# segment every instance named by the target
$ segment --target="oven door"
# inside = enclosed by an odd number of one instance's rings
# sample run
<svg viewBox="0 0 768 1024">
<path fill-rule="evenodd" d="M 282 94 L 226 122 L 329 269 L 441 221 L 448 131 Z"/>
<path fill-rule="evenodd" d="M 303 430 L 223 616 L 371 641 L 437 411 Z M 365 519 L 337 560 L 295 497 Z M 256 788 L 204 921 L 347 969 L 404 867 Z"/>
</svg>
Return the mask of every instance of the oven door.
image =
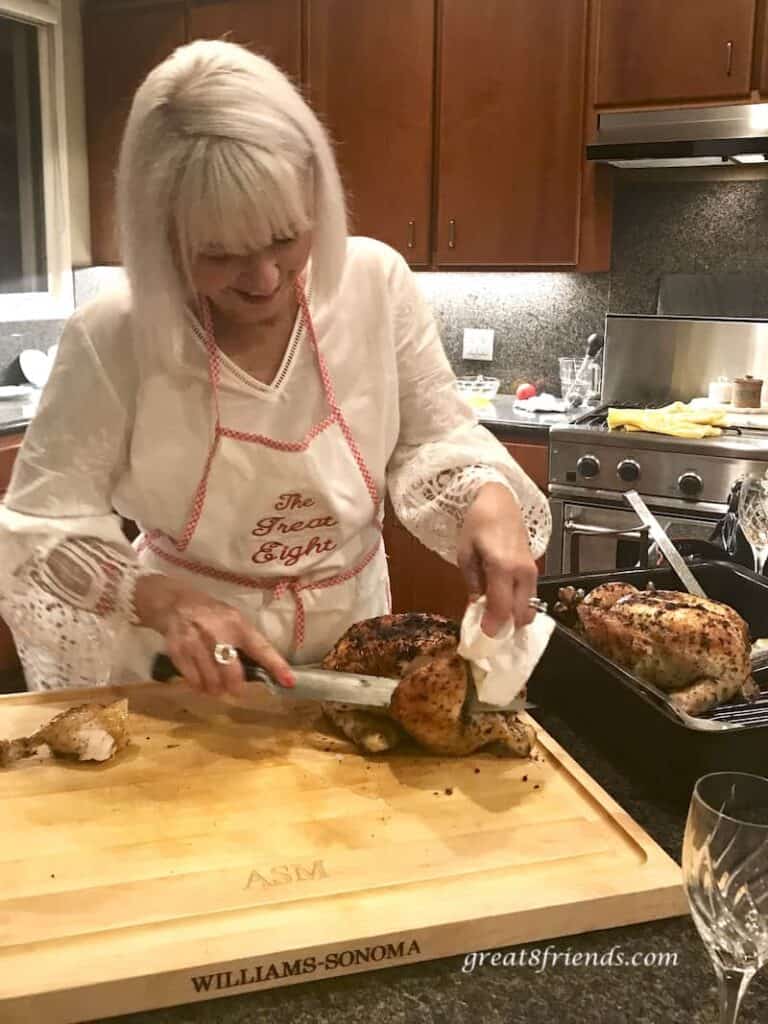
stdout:
<svg viewBox="0 0 768 1024">
<path fill-rule="evenodd" d="M 596 506 L 570 501 L 552 500 L 554 531 L 546 570 L 548 575 L 567 575 L 593 571 L 609 571 L 615 569 L 642 567 L 648 564 L 649 535 L 632 511 L 602 506 Z M 709 540 L 720 515 L 703 513 L 696 517 L 689 517 L 676 512 L 653 510 L 662 527 L 672 540 Z"/>
</svg>

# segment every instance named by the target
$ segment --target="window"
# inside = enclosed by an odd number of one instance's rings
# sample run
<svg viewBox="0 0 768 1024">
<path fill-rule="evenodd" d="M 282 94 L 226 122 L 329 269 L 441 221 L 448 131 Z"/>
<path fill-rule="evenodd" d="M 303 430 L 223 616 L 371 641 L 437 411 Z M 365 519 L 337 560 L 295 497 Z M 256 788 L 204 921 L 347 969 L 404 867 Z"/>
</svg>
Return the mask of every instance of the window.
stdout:
<svg viewBox="0 0 768 1024">
<path fill-rule="evenodd" d="M 69 243 L 62 53 L 59 5 L 45 0 L 0 0 L 0 320 L 17 320 L 68 316 L 72 308 L 71 257 Z"/>
</svg>

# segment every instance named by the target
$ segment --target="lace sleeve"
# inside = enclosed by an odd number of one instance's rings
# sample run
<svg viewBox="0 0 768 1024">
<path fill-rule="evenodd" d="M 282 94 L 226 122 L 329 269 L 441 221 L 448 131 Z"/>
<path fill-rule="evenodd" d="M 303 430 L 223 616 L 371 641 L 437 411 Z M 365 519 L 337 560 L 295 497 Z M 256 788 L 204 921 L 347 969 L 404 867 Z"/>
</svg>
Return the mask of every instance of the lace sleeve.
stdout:
<svg viewBox="0 0 768 1024">
<path fill-rule="evenodd" d="M 0 614 L 12 631 L 29 689 L 40 689 L 108 684 L 118 634 L 135 619 L 133 596 L 140 570 L 133 550 L 121 532 L 119 518 L 111 512 L 114 483 L 126 463 L 131 419 L 128 407 L 115 389 L 114 380 L 130 381 L 130 368 L 120 375 L 108 374 L 76 315 L 63 333 L 55 366 L 16 462 L 9 490 L 0 509 Z"/>
<path fill-rule="evenodd" d="M 496 438 L 476 421 L 474 412 L 461 398 L 430 312 L 414 284 L 412 275 L 403 261 L 392 278 L 394 331 L 397 342 L 400 422 L 399 441 L 388 465 L 388 488 L 395 513 L 406 528 L 426 546 L 455 564 L 458 530 L 464 514 L 483 482 L 504 483 L 517 499 L 528 530 L 533 558 L 539 558 L 545 552 L 551 532 L 551 517 L 547 499 Z"/>
<path fill-rule="evenodd" d="M 139 625 L 134 605 L 136 581 L 143 573 L 135 559 L 118 546 L 95 537 L 77 537 L 61 540 L 50 548 L 43 544 L 16 567 L 15 571 L 3 580 L 0 613 L 12 631 L 29 689 L 42 690 L 79 686 L 105 685 L 109 683 L 115 644 L 125 625 Z"/>
<path fill-rule="evenodd" d="M 408 487 L 398 510 L 399 517 L 421 541 L 448 561 L 455 562 L 457 538 L 466 511 L 474 500 L 481 486 L 487 483 L 503 484 L 516 498 L 518 494 L 506 476 L 490 465 L 473 465 L 458 469 L 450 469 Z M 523 505 L 521 510 L 533 557 L 537 559 L 545 552 L 551 527 L 547 503 L 531 501 Z"/>
</svg>

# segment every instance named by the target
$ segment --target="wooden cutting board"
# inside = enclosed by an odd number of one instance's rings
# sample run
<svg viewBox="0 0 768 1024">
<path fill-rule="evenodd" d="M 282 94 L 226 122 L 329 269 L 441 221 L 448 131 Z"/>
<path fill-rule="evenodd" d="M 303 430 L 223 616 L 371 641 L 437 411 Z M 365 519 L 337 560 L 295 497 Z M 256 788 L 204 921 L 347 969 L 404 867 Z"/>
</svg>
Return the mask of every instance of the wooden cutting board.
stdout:
<svg viewBox="0 0 768 1024">
<path fill-rule="evenodd" d="M 686 913 L 679 868 L 543 730 L 533 758 L 525 761 L 483 754 L 461 759 L 437 758 L 413 750 L 365 758 L 325 726 L 317 706 L 269 696 L 254 686 L 240 704 L 200 696 L 179 685 L 148 684 L 103 690 L 14 695 L 0 699 L 0 736 L 29 734 L 56 712 L 84 700 L 129 697 L 133 744 L 107 765 L 70 763 L 38 756 L 0 772 L 0 1019 L 6 1024 L 62 1024 L 205 999 Z"/>
</svg>

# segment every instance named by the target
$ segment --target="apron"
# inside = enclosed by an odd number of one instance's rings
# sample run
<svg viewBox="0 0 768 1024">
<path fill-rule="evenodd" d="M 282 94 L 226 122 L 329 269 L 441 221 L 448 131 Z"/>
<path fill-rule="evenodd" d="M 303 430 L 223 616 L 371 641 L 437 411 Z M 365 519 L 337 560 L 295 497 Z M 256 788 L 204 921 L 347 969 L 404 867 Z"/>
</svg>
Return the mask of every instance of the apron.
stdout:
<svg viewBox="0 0 768 1024">
<path fill-rule="evenodd" d="M 391 610 L 387 567 L 381 532 L 383 483 L 373 478 L 335 396 L 330 374 L 318 345 L 304 291 L 298 287 L 299 314 L 310 341 L 328 414 L 297 442 L 228 428 L 221 420 L 220 403 L 221 355 L 214 339 L 210 310 L 203 304 L 202 315 L 214 420 L 212 440 L 185 524 L 176 539 L 158 530 L 147 530 L 135 541 L 141 567 L 189 578 L 190 584 L 238 608 L 290 662 L 305 663 L 320 660 L 350 624 Z M 163 637 L 151 630 L 131 626 L 123 640 L 116 665 L 122 678 L 148 678 L 153 656 L 163 648 Z"/>
</svg>

